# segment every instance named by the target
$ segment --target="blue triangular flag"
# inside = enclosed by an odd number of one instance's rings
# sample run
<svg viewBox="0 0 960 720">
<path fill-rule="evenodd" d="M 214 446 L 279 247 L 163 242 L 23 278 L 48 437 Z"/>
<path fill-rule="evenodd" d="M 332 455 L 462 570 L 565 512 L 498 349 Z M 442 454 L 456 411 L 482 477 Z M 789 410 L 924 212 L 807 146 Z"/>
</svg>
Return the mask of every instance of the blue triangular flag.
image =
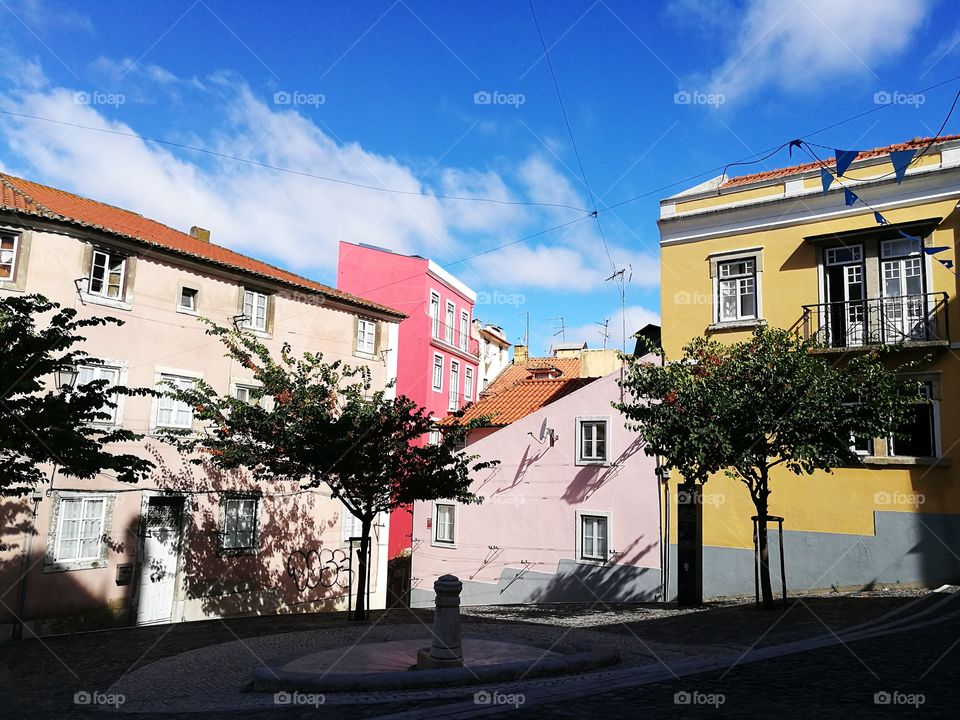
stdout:
<svg viewBox="0 0 960 720">
<path fill-rule="evenodd" d="M 943 251 L 949 250 L 951 248 L 948 246 L 936 246 L 932 247 L 924 248 L 924 252 L 928 255 L 934 255 Z"/>
<path fill-rule="evenodd" d="M 838 177 L 841 177 L 860 152 L 857 150 L 840 150 L 835 150 L 836 162 L 836 173 Z"/>
<path fill-rule="evenodd" d="M 859 198 L 855 193 L 850 190 L 845 188 L 844 191 L 844 197 L 846 206 L 852 206 Z"/>
<path fill-rule="evenodd" d="M 825 168 L 821 168 L 821 178 L 823 189 L 823 194 L 826 194 L 829 190 L 833 180 L 833 175 Z"/>
<path fill-rule="evenodd" d="M 920 242 L 920 237 L 912 236 L 899 229 L 898 228 L 898 233 L 904 238 L 908 240 L 913 241 Z"/>
<path fill-rule="evenodd" d="M 795 139 L 790 141 L 788 148 L 788 154 L 792 159 L 792 149 L 795 147 L 802 150 L 802 141 L 799 139 Z"/>
<path fill-rule="evenodd" d="M 953 261 L 951 260 L 939 260 L 940 263 L 945 267 L 949 269 L 953 268 Z"/>
<path fill-rule="evenodd" d="M 887 220 L 878 212 L 875 211 L 874 214 L 875 220 L 878 224 L 882 225 L 887 224 Z"/>
<path fill-rule="evenodd" d="M 899 185 L 904 178 L 905 172 L 910 163 L 913 159 L 916 153 L 916 149 L 894 151 L 890 152 L 890 159 L 895 171 L 896 177 L 896 181 Z"/>
</svg>

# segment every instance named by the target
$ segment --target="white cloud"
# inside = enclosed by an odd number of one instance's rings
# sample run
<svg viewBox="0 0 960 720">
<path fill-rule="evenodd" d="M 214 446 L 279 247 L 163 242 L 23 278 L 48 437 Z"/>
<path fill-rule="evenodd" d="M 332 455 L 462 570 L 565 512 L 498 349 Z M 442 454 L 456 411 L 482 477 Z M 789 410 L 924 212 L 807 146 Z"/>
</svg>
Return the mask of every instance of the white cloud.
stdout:
<svg viewBox="0 0 960 720">
<path fill-rule="evenodd" d="M 630 305 L 622 310 L 618 307 L 608 312 L 606 316 L 593 323 L 567 328 L 565 332 L 566 341 L 586 342 L 590 348 L 603 348 L 603 328 L 599 323 L 609 319 L 607 326 L 608 339 L 606 346 L 610 348 L 622 348 L 625 329 L 627 341 L 626 346 L 627 352 L 631 352 L 635 343 L 632 335 L 649 323 L 660 324 L 660 317 L 658 312 L 639 305 Z"/>
<path fill-rule="evenodd" d="M 930 5 L 922 0 L 873 0 L 867 3 L 854 0 L 797 0 L 791 3 L 780 0 L 751 0 L 744 14 L 737 37 L 725 61 L 711 72 L 706 80 L 710 92 L 724 94 L 727 103 L 736 102 L 769 86 L 794 91 L 817 88 L 824 83 L 856 76 L 878 76 L 878 68 L 898 55 L 906 48 L 930 11 Z"/>
</svg>

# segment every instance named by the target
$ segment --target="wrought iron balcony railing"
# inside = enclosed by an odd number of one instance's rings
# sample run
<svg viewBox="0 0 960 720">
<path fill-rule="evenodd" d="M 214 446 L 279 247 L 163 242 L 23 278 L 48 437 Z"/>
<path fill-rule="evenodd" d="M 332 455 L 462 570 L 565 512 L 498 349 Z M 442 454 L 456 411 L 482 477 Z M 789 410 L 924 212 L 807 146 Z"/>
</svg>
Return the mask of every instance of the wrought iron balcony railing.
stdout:
<svg viewBox="0 0 960 720">
<path fill-rule="evenodd" d="M 814 339 L 826 347 L 835 348 L 863 347 L 872 345 L 949 342 L 949 329 L 947 315 L 947 292 L 922 294 L 827 303 L 803 306 L 804 338 Z"/>
</svg>

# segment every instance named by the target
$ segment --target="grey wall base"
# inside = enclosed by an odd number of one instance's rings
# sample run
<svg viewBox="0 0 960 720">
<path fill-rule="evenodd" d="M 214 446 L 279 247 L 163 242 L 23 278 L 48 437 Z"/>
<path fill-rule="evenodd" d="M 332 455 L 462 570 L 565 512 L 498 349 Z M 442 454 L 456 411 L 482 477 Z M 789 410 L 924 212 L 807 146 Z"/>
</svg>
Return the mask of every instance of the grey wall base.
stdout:
<svg viewBox="0 0 960 720">
<path fill-rule="evenodd" d="M 875 585 L 913 584 L 931 587 L 960 580 L 960 515 L 878 512 L 874 514 L 876 534 L 863 536 L 844 534 L 784 530 L 784 552 L 788 594 L 792 591 L 826 589 L 836 586 L 869 588 Z M 703 548 L 703 590 L 704 597 L 754 595 L 754 559 L 752 549 L 710 547 Z M 772 584 L 775 596 L 779 595 L 781 586 L 778 532 L 771 531 L 769 537 Z M 677 547 L 671 544 L 670 599 L 676 599 Z"/>
<path fill-rule="evenodd" d="M 658 599 L 661 577 L 658 569 L 618 566 L 601 567 L 577 563 L 571 560 L 561 560 L 555 574 L 510 568 L 504 568 L 497 583 L 474 582 L 467 577 L 459 578 L 463 583 L 461 605 L 478 605 L 571 602 L 649 602 Z M 434 607 L 434 595 L 431 578 L 424 588 L 412 588 L 411 607 Z"/>
</svg>

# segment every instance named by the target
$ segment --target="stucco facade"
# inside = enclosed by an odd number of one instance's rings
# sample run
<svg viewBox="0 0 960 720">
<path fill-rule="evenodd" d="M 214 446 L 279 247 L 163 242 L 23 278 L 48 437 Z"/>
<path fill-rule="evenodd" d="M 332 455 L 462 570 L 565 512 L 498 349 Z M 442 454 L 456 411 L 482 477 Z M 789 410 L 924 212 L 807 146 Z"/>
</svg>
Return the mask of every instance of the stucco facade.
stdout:
<svg viewBox="0 0 960 720">
<path fill-rule="evenodd" d="M 624 427 L 624 419 L 610 404 L 620 399 L 619 371 L 594 381 L 511 424 L 470 442 L 467 452 L 484 460 L 500 460 L 501 465 L 476 474 L 471 490 L 484 499 L 481 505 L 466 505 L 443 500 L 414 504 L 413 584 L 412 605 L 428 606 L 433 602 L 432 585 L 436 578 L 449 572 L 464 581 L 463 604 L 582 601 L 647 601 L 657 598 L 660 584 L 659 500 L 654 461 L 644 453 L 642 440 Z M 593 459 L 583 457 L 584 423 L 603 423 L 606 446 L 597 460 L 594 445 L 587 444 Z"/>
<path fill-rule="evenodd" d="M 0 609 L 0 625 L 20 617 L 38 633 L 111 625 L 189 620 L 230 615 L 345 608 L 349 573 L 343 571 L 329 587 L 316 582 L 321 566 L 347 562 L 354 520 L 324 487 L 304 493 L 294 482 L 267 487 L 240 473 L 223 474 L 211 467 L 191 465 L 157 437 L 158 424 L 193 425 L 189 408 L 171 407 L 154 398 L 129 397 L 122 401 L 113 423 L 145 435 L 145 440 L 122 449 L 146 456 L 157 465 L 151 479 L 131 487 L 104 475 L 80 481 L 52 472 L 52 484 L 37 488 L 37 516 L 31 519 L 32 498 L 0 501 L 4 521 L 0 557 L 0 584 L 9 590 Z M 131 387 L 156 387 L 163 378 L 204 379 L 220 393 L 238 393 L 251 384 L 250 373 L 226 357 L 220 341 L 205 334 L 200 316 L 224 325 L 248 322 L 249 297 L 264 297 L 256 332 L 274 353 L 288 342 L 295 353 L 321 352 L 325 360 L 368 365 L 375 387 L 382 388 L 396 373 L 399 312 L 356 301 L 331 289 L 328 296 L 306 282 L 299 288 L 266 266 L 258 273 L 172 252 L 121 234 L 9 211 L 0 212 L 0 234 L 17 239 L 15 274 L 0 283 L 0 295 L 36 292 L 77 311 L 78 317 L 113 316 L 125 324 L 88 329 L 83 349 L 104 362 L 114 380 Z M 388 518 L 374 528 L 372 607 L 384 604 Z M 119 291 L 107 292 L 92 269 L 99 251 L 122 263 Z M 363 320 L 376 330 L 375 347 L 358 345 L 358 325 Z M 81 550 L 69 538 L 72 517 L 83 517 Z M 18 605 L 18 578 L 26 567 L 27 586 L 23 606 Z"/>
<path fill-rule="evenodd" d="M 946 247 L 934 257 L 955 262 L 960 220 L 960 140 L 935 144 L 910 167 L 902 184 L 896 183 L 888 151 L 867 152 L 846 172 L 842 182 L 866 202 L 847 206 L 838 182 L 824 195 L 818 166 L 805 166 L 728 182 L 722 178 L 660 202 L 662 339 L 667 361 L 678 359 L 686 342 L 704 333 L 730 343 L 745 339 L 758 322 L 822 340 L 827 361 L 842 362 L 845 354 L 883 343 L 904 342 L 893 362 L 920 361 L 914 371 L 928 386 L 931 402 L 917 412 L 929 423 L 932 452 L 907 453 L 888 438 L 863 439 L 863 465 L 800 477 L 776 467 L 771 481 L 770 514 L 783 516 L 788 589 L 870 586 L 879 583 L 935 584 L 960 577 L 960 560 L 944 548 L 956 548 L 960 537 L 960 482 L 958 476 L 960 425 L 958 342 L 957 276 L 926 253 L 927 248 Z M 703 513 L 704 594 L 753 593 L 752 504 L 743 485 L 719 475 L 706 483 Z M 743 282 L 722 307 L 721 282 Z M 903 243 L 897 227 L 921 238 L 921 245 Z M 771 541 L 772 564 L 779 565 L 776 533 Z M 888 224 L 878 225 L 872 210 L 880 211 Z M 674 508 L 671 543 L 676 541 Z"/>
</svg>

